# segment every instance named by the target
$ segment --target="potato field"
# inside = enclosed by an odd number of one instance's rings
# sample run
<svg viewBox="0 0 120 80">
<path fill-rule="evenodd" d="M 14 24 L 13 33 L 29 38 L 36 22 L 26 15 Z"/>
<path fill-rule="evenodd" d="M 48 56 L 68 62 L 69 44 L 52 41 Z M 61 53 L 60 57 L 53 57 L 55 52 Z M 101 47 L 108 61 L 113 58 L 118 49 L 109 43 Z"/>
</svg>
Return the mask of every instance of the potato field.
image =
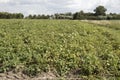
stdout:
<svg viewBox="0 0 120 80">
<path fill-rule="evenodd" d="M 17 20 L 18 19 L 5 20 L 1 19 L 0 22 L 0 73 L 4 73 L 12 71 L 13 73 L 22 72 L 22 73 L 31 77 L 34 77 L 41 74 L 42 73 L 47 73 L 49 72 L 55 75 L 56 78 L 66 79 L 69 78 L 75 78 L 87 80 L 120 80 L 120 21 L 90 21 L 68 20 L 28 20 L 30 19 L 23 20 L 25 19 Z"/>
</svg>

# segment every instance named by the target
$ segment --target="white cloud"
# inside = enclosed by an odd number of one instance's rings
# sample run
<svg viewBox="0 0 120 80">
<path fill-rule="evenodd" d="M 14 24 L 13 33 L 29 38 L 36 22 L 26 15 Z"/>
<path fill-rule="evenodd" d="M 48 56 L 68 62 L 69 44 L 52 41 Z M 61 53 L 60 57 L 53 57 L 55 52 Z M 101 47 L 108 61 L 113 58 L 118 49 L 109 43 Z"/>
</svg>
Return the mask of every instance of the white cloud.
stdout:
<svg viewBox="0 0 120 80">
<path fill-rule="evenodd" d="M 26 14 L 24 15 L 33 14 L 50 14 L 58 12 L 74 12 L 78 11 L 83 10 L 86 12 L 93 11 L 97 6 L 101 5 L 105 6 L 108 10 L 108 12 L 113 12 L 120 13 L 120 0 L 0 0 L 0 11 L 16 12 L 20 12 Z"/>
<path fill-rule="evenodd" d="M 7 3 L 11 0 L 0 0 L 0 3 Z"/>
</svg>

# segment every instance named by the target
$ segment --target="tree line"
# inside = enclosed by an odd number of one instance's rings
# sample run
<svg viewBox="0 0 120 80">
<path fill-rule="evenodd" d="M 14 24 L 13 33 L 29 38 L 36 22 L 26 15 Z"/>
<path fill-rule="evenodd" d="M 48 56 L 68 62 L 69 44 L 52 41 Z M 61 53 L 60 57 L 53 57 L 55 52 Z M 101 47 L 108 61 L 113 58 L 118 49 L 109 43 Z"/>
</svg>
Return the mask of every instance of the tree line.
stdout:
<svg viewBox="0 0 120 80">
<path fill-rule="evenodd" d="M 46 14 L 39 15 L 41 14 L 35 15 L 36 14 L 32 15 L 31 14 L 25 17 L 24 16 L 22 13 L 12 13 L 4 12 L 0 12 L 0 19 L 64 19 L 79 20 L 87 20 L 85 19 L 90 20 L 120 20 L 120 14 L 114 13 L 112 13 L 106 14 L 107 9 L 103 6 L 99 5 L 101 6 L 99 6 L 94 9 L 94 13 L 89 12 L 85 13 L 84 11 L 81 11 L 73 13 L 69 12 L 65 13 L 57 13 L 53 15 L 44 15 Z"/>
<path fill-rule="evenodd" d="M 31 14 L 28 16 L 24 18 L 27 19 L 49 19 L 50 17 L 50 15 L 46 15 L 42 14 L 43 15 L 38 14 L 40 15 L 34 15 L 36 14 L 32 15 Z"/>
<path fill-rule="evenodd" d="M 86 19 L 89 20 L 120 20 L 120 14 L 112 13 L 106 14 L 107 9 L 103 6 L 98 6 L 98 8 L 97 6 L 95 10 L 94 8 L 94 13 L 89 13 L 91 12 L 85 13 L 84 12 L 84 11 L 77 12 L 73 14 L 73 19 L 77 19 L 82 20 Z"/>
<path fill-rule="evenodd" d="M 12 13 L 4 12 L 0 12 L 0 19 L 23 19 L 24 17 L 25 16 L 21 13 Z"/>
</svg>

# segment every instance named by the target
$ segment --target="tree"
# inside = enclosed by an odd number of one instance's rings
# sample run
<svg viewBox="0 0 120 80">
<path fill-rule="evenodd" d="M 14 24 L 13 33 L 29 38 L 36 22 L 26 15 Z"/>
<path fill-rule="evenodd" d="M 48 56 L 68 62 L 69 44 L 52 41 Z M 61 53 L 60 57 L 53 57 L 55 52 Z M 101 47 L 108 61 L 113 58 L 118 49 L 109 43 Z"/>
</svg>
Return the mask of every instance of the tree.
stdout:
<svg viewBox="0 0 120 80">
<path fill-rule="evenodd" d="M 97 9 L 94 10 L 96 16 L 103 15 L 103 16 L 107 14 L 105 12 L 108 10 L 103 6 L 99 6 L 95 8 Z"/>
<path fill-rule="evenodd" d="M 34 13 L 33 18 L 34 19 L 38 18 L 37 17 Z"/>
<path fill-rule="evenodd" d="M 41 19 L 41 16 L 40 13 L 37 17 L 37 19 Z"/>
<path fill-rule="evenodd" d="M 65 13 L 66 16 L 72 16 L 72 13 L 70 12 Z"/>
<path fill-rule="evenodd" d="M 34 18 L 33 17 L 31 14 L 27 17 L 30 19 Z"/>
<path fill-rule="evenodd" d="M 85 19 L 85 15 L 84 17 L 85 13 L 82 11 L 78 12 L 77 12 L 73 15 L 73 19 L 81 19 L 79 20 L 84 19 Z"/>
</svg>

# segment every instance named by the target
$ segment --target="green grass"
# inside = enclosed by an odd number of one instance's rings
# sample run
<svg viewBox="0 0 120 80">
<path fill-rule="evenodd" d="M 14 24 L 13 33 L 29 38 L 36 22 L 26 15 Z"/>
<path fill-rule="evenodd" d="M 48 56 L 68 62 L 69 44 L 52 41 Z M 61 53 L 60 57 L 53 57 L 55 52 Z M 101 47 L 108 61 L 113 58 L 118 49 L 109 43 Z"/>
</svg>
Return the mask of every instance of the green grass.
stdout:
<svg viewBox="0 0 120 80">
<path fill-rule="evenodd" d="M 30 76 L 35 76 L 39 73 L 44 72 L 51 72 L 57 75 L 62 77 L 72 75 L 79 78 L 92 79 L 115 79 L 120 79 L 120 30 L 118 29 L 114 29 L 114 27 L 120 28 L 120 21 L 116 22 L 117 21 L 111 21 L 109 25 L 101 25 L 88 23 L 79 21 L 61 20 L 0 20 L 0 71 L 1 73 L 6 72 L 13 71 L 11 70 L 17 71 L 21 71 L 25 74 L 29 75 Z M 111 27 L 106 27 L 109 26 Z"/>
</svg>

